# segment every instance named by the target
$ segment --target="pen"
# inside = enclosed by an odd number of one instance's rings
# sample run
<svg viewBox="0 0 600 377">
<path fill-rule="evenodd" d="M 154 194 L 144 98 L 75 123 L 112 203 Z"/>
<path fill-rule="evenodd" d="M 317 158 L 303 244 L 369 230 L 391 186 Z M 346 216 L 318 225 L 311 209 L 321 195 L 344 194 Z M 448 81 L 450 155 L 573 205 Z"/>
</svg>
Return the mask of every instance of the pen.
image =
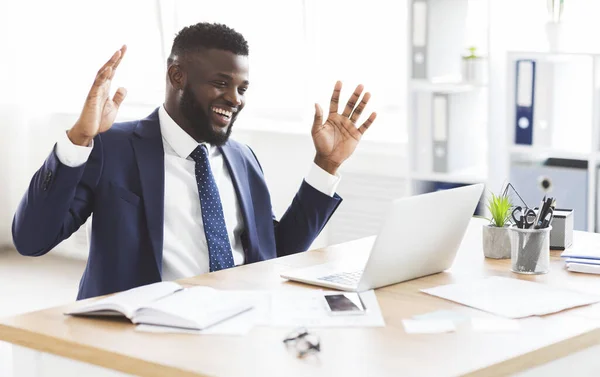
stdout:
<svg viewBox="0 0 600 377">
<path fill-rule="evenodd" d="M 537 229 L 538 224 L 540 224 L 540 220 L 542 215 L 543 208 L 545 207 L 546 200 L 546 196 L 545 194 L 540 204 L 537 215 L 534 220 L 534 229 Z"/>
<path fill-rule="evenodd" d="M 548 214 L 551 207 L 551 203 L 553 202 L 553 198 L 549 198 L 547 199 L 546 199 L 543 205 L 538 214 L 538 220 L 535 225 L 533 229 L 539 229 L 544 227 L 543 223 L 546 218 L 547 214 Z"/>
</svg>

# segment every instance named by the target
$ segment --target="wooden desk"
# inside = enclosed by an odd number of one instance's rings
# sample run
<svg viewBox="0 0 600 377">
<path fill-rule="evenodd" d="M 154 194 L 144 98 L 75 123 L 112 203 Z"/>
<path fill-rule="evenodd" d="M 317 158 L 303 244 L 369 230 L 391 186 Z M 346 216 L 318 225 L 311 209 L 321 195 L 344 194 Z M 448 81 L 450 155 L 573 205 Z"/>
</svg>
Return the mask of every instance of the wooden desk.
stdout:
<svg viewBox="0 0 600 377">
<path fill-rule="evenodd" d="M 139 333 L 126 321 L 64 317 L 63 312 L 77 303 L 0 320 L 0 339 L 31 349 L 114 370 L 141 376 L 291 376 L 489 376 L 504 375 L 527 369 L 576 352 L 600 343 L 600 334 L 593 322 L 576 316 L 597 307 L 585 307 L 539 318 L 521 319 L 522 328 L 519 332 L 488 333 L 474 332 L 467 326 L 461 327 L 454 333 L 431 335 L 409 335 L 404 332 L 401 320 L 415 315 L 442 309 L 456 310 L 469 315 L 490 316 L 485 313 L 421 293 L 419 289 L 491 275 L 504 276 L 541 282 L 549 285 L 572 288 L 595 293 L 600 292 L 600 277 L 566 272 L 557 252 L 553 252 L 550 274 L 538 276 L 517 275 L 510 272 L 510 260 L 485 260 L 481 250 L 481 221 L 474 218 L 452 268 L 446 272 L 383 288 L 376 291 L 386 324 L 385 328 L 313 329 L 321 337 L 322 351 L 318 357 L 298 359 L 281 342 L 289 329 L 264 327 L 256 327 L 246 336 L 231 336 Z M 373 241 L 373 237 L 349 243 L 189 279 L 181 282 L 192 285 L 208 285 L 223 289 L 314 289 L 309 286 L 285 281 L 279 277 L 279 273 L 293 267 L 304 266 L 341 258 L 365 257 Z M 590 242 L 600 242 L 600 235 L 577 233 L 574 241 L 580 245 Z"/>
</svg>

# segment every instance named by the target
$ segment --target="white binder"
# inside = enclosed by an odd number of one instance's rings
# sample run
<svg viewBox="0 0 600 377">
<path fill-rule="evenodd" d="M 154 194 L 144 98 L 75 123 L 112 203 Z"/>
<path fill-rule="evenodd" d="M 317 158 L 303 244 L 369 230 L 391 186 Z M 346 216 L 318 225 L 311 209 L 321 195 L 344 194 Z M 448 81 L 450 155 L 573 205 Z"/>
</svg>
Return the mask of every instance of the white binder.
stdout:
<svg viewBox="0 0 600 377">
<path fill-rule="evenodd" d="M 554 120 L 552 116 L 553 106 L 553 76 L 554 69 L 553 64 L 537 62 L 536 66 L 535 95 L 535 105 L 533 109 L 533 144 L 536 146 L 547 147 L 551 147 L 553 143 L 553 131 Z"/>
<path fill-rule="evenodd" d="M 545 148 L 556 148 L 576 152 L 590 152 L 592 144 L 587 136 L 591 135 L 593 107 L 592 101 L 593 95 L 593 60 L 587 56 L 571 56 L 562 59 L 553 58 L 523 59 L 515 61 L 516 85 L 515 96 L 514 143 Z"/>
<path fill-rule="evenodd" d="M 449 94 L 433 94 L 432 103 L 432 117 L 433 139 L 433 167 L 435 172 L 448 172 L 448 137 L 449 127 L 448 100 Z"/>
<path fill-rule="evenodd" d="M 481 90 L 476 90 L 468 92 L 451 94 L 443 93 L 433 93 L 431 106 L 432 132 L 432 147 L 433 171 L 441 173 L 451 173 L 475 167 L 481 164 L 482 152 L 485 151 L 485 146 L 477 144 L 482 138 L 482 134 L 485 130 L 485 103 L 486 97 Z"/>
<path fill-rule="evenodd" d="M 461 63 L 461 57 L 464 52 L 464 44 L 466 28 L 466 22 L 468 7 L 468 0 L 412 0 L 410 16 L 411 20 L 411 43 L 412 51 L 411 58 L 412 78 L 436 81 L 450 81 L 460 79 L 462 70 Z"/>
<path fill-rule="evenodd" d="M 418 172 L 431 172 L 433 167 L 432 142 L 432 111 L 431 107 L 432 103 L 432 92 L 413 92 L 413 96 L 414 100 L 413 109 L 416 140 L 414 148 L 416 157 L 414 166 Z"/>
</svg>

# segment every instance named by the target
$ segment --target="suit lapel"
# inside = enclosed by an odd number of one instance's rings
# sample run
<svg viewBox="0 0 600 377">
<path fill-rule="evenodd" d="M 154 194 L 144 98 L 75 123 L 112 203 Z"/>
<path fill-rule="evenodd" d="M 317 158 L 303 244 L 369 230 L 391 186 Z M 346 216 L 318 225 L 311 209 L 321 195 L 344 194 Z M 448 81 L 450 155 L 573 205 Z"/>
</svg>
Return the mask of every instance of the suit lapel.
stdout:
<svg viewBox="0 0 600 377">
<path fill-rule="evenodd" d="M 140 121 L 136 127 L 132 141 L 137 161 L 140 177 L 144 207 L 145 211 L 148 231 L 151 242 L 152 251 L 156 260 L 158 270 L 162 275 L 162 259 L 163 237 L 164 215 L 164 183 L 165 179 L 164 172 L 164 152 L 157 109 L 148 117 Z"/>
<path fill-rule="evenodd" d="M 256 251 L 259 247 L 254 214 L 254 208 L 251 195 L 246 163 L 240 150 L 229 143 L 220 147 L 223 156 L 230 173 L 241 209 L 248 237 L 248 253 L 246 263 L 251 263 L 258 260 Z"/>
</svg>

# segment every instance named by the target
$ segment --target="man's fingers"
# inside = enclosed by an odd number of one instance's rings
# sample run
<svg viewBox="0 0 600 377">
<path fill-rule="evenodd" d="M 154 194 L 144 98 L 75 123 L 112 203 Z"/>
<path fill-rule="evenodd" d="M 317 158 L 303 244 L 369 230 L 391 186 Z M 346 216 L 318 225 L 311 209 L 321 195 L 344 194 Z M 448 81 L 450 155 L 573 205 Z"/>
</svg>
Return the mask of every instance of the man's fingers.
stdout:
<svg viewBox="0 0 600 377">
<path fill-rule="evenodd" d="M 376 114 L 377 115 L 374 111 L 369 117 L 358 129 L 361 134 L 364 134 L 366 131 L 371 125 L 376 118 Z"/>
<path fill-rule="evenodd" d="M 119 51 L 121 52 L 120 56 L 119 57 L 112 67 L 112 74 L 110 78 L 112 79 L 114 76 L 116 72 L 116 70 L 123 58 L 127 50 L 127 49 L 126 45 L 123 45 Z"/>
<path fill-rule="evenodd" d="M 350 120 L 354 123 L 356 123 L 367 104 L 371 96 L 372 95 L 369 92 L 365 93 L 361 101 L 357 107 L 355 108 L 350 117 Z"/>
<path fill-rule="evenodd" d="M 337 81 L 335 85 L 330 104 L 330 113 L 336 113 L 337 115 L 340 95 L 342 87 L 342 85 L 341 81 Z"/>
<path fill-rule="evenodd" d="M 315 133 L 323 124 L 323 113 L 321 107 L 317 104 L 315 104 L 315 112 L 314 121 L 312 129 L 312 132 Z"/>
<path fill-rule="evenodd" d="M 117 89 L 117 90 L 113 97 L 113 101 L 118 109 L 118 107 L 119 107 L 125 98 L 127 94 L 127 92 L 125 88 L 121 87 Z"/>
<path fill-rule="evenodd" d="M 352 95 L 348 101 L 346 106 L 342 114 L 342 116 L 349 118 L 356 105 L 361 94 L 364 88 L 363 84 L 359 84 Z"/>
<path fill-rule="evenodd" d="M 98 72 L 98 75 L 103 71 L 109 67 L 113 67 L 115 63 L 119 60 L 122 54 L 122 52 L 120 48 L 119 50 L 117 50 L 107 62 L 102 66 Z"/>
</svg>

